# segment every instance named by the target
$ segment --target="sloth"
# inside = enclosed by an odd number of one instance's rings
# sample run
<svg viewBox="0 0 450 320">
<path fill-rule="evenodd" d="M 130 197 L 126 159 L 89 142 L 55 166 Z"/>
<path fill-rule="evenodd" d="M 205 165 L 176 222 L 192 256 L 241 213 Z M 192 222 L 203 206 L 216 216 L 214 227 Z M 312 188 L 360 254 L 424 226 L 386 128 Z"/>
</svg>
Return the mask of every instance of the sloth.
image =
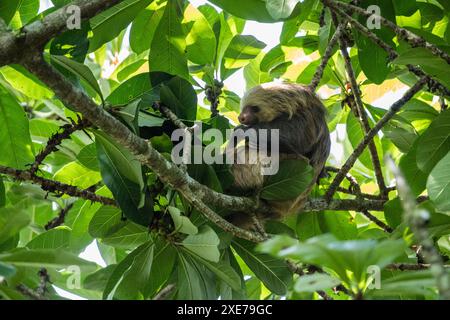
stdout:
<svg viewBox="0 0 450 320">
<path fill-rule="evenodd" d="M 288 215 L 300 212 L 319 177 L 323 174 L 324 166 L 330 151 L 330 136 L 326 120 L 326 109 L 318 97 L 307 87 L 301 85 L 289 83 L 267 83 L 252 88 L 246 93 L 241 101 L 241 112 L 238 118 L 241 125 L 235 128 L 235 132 L 239 129 L 246 130 L 253 129 L 257 132 L 262 129 L 279 129 L 279 157 L 280 161 L 287 159 L 302 159 L 307 161 L 314 170 L 313 178 L 305 191 L 300 194 L 294 199 L 286 201 L 271 201 L 267 203 L 272 209 L 271 213 L 263 216 L 257 215 L 258 219 L 263 222 L 269 219 L 282 219 Z M 271 145 L 268 137 L 264 144 L 260 140 L 256 145 L 246 142 L 233 148 L 235 159 L 241 157 L 241 161 L 233 164 L 230 169 L 234 179 L 233 189 L 239 189 L 244 195 L 257 194 L 262 188 L 267 176 L 262 174 L 261 169 L 265 160 L 258 151 L 262 148 Z M 253 223 L 248 213 L 232 213 L 226 218 L 234 224 L 249 229 Z M 253 156 L 256 161 L 248 161 Z M 271 150 L 264 150 L 269 155 Z"/>
</svg>

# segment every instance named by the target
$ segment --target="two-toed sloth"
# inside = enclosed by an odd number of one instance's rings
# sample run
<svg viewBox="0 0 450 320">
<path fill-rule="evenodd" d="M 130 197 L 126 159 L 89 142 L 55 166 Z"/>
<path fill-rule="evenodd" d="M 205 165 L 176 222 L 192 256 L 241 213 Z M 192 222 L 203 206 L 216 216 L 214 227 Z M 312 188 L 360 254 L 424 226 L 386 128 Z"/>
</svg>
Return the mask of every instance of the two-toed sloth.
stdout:
<svg viewBox="0 0 450 320">
<path fill-rule="evenodd" d="M 262 129 L 279 129 L 279 159 L 306 159 L 314 170 L 314 176 L 306 190 L 300 194 L 294 199 L 286 201 L 272 201 L 268 203 L 272 210 L 271 214 L 263 216 L 258 215 L 259 220 L 274 219 L 280 219 L 290 214 L 297 213 L 303 208 L 307 198 L 323 169 L 330 151 L 330 136 L 326 121 L 326 109 L 317 96 L 306 87 L 297 84 L 283 83 L 267 83 L 253 88 L 246 93 L 241 101 L 241 112 L 238 119 L 242 126 L 235 128 L 244 130 L 253 129 L 257 132 Z M 239 154 L 244 154 L 245 159 L 239 163 L 234 163 L 231 167 L 231 171 L 234 178 L 234 187 L 248 193 L 257 193 L 262 187 L 267 176 L 262 174 L 261 168 L 264 159 L 258 157 L 259 148 L 266 144 L 251 144 L 247 143 L 242 146 L 234 146 L 233 152 L 238 159 Z M 244 227 L 251 227 L 251 220 L 248 213 L 234 213 L 228 218 L 231 222 Z M 257 158 L 256 162 L 247 161 L 253 156 Z"/>
</svg>

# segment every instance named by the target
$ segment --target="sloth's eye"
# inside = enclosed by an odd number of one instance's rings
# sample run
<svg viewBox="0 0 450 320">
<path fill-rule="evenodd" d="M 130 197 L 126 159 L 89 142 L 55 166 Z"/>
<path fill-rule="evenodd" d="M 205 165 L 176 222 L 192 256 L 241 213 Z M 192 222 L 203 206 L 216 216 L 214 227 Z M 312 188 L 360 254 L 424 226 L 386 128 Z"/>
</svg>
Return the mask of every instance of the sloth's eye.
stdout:
<svg viewBox="0 0 450 320">
<path fill-rule="evenodd" d="M 251 112 L 256 113 L 260 111 L 260 108 L 257 106 L 251 106 L 249 107 L 251 111 Z"/>
</svg>

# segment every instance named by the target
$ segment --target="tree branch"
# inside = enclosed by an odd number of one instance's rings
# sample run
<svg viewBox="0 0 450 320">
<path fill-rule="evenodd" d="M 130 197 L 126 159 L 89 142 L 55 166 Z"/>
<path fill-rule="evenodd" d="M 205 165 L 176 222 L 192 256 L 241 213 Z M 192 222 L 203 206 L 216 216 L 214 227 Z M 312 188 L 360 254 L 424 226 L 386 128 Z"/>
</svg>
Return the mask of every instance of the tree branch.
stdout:
<svg viewBox="0 0 450 320">
<path fill-rule="evenodd" d="M 100 196 L 90 191 L 78 189 L 77 187 L 37 176 L 28 171 L 18 170 L 0 165 L 0 173 L 10 176 L 16 180 L 21 181 L 30 182 L 38 185 L 45 191 L 59 194 L 63 194 L 88 200 L 104 204 L 104 205 L 117 206 L 115 200 L 106 197 Z"/>
<path fill-rule="evenodd" d="M 319 66 L 316 70 L 314 75 L 309 86 L 309 87 L 311 91 L 315 91 L 321 80 L 325 69 L 333 53 L 334 46 L 335 46 L 343 31 L 343 26 L 339 25 L 329 43 L 322 58 L 321 64 Z"/>
<path fill-rule="evenodd" d="M 324 3 L 333 8 L 340 8 L 362 15 L 366 17 L 371 17 L 378 20 L 385 26 L 391 29 L 395 32 L 399 39 L 405 40 L 407 42 L 413 47 L 422 47 L 428 49 L 432 54 L 441 58 L 450 64 L 450 56 L 445 52 L 436 46 L 428 42 L 424 39 L 410 31 L 406 29 L 400 27 L 393 22 L 381 16 L 374 14 L 371 12 L 357 6 L 338 1 L 337 2 L 330 0 L 324 0 Z"/>
<path fill-rule="evenodd" d="M 358 85 L 356 80 L 356 76 L 352 64 L 351 59 L 347 50 L 347 46 L 343 37 L 342 33 L 338 40 L 340 45 L 341 53 L 344 59 L 346 71 L 350 82 L 359 120 L 365 135 L 371 130 L 370 126 L 364 106 L 361 97 L 361 93 Z M 368 144 L 368 148 L 370 153 L 372 162 L 374 169 L 375 174 L 380 191 L 380 193 L 383 197 L 387 197 L 386 187 L 377 150 L 375 144 L 372 139 Z M 335 13 L 331 11 L 332 19 L 337 29 L 340 25 Z"/>
<path fill-rule="evenodd" d="M 389 45 L 381 39 L 374 33 L 355 19 L 342 10 L 338 8 L 334 8 L 330 7 L 330 11 L 331 10 L 335 12 L 359 31 L 373 42 L 383 49 L 388 53 L 388 61 L 392 61 L 398 57 L 398 53 Z M 428 76 L 428 85 L 430 89 L 430 92 L 434 93 L 435 91 L 439 91 L 441 95 L 450 96 L 450 90 L 445 86 L 436 80 Z M 408 69 L 408 70 L 420 78 L 426 75 L 419 67 L 409 64 L 405 65 Z"/>
<path fill-rule="evenodd" d="M 412 98 L 415 94 L 421 90 L 427 81 L 428 77 L 423 77 L 413 86 L 405 93 L 401 99 L 395 102 L 378 122 L 365 136 L 363 140 L 355 149 L 352 154 L 347 160 L 335 177 L 330 186 L 325 196 L 326 201 L 330 201 L 337 189 L 340 184 L 352 167 L 365 148 L 368 144 L 373 138 L 381 129 L 400 109 L 404 104 Z"/>
<path fill-rule="evenodd" d="M 49 14 L 41 20 L 38 20 L 24 27 L 18 37 L 9 32 L 0 33 L 0 67 L 9 64 L 19 62 L 21 58 L 25 53 L 24 48 L 28 51 L 42 48 L 49 40 L 67 30 L 67 22 L 73 13 L 68 8 L 74 5 L 80 8 L 82 20 L 86 20 L 111 7 L 124 0 L 77 0 Z"/>
</svg>

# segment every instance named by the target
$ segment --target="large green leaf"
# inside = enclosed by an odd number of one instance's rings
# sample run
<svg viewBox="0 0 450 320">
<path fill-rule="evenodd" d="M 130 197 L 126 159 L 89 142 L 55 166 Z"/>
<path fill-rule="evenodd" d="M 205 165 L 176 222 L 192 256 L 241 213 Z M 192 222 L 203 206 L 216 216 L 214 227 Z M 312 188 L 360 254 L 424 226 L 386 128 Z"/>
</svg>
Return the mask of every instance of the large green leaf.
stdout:
<svg viewBox="0 0 450 320">
<path fill-rule="evenodd" d="M 279 171 L 274 175 L 268 176 L 260 195 L 261 198 L 268 200 L 287 200 L 295 198 L 308 188 L 312 181 L 314 174 L 313 168 L 308 164 L 306 160 L 284 160 L 280 162 Z"/>
<path fill-rule="evenodd" d="M 100 97 L 103 101 L 103 95 L 99 85 L 95 77 L 90 69 L 85 65 L 81 63 L 63 56 L 58 56 L 52 55 L 51 58 L 52 62 L 53 62 L 60 66 L 88 84 Z"/>
<path fill-rule="evenodd" d="M 298 260 L 303 263 L 307 263 L 331 269 L 339 278 L 350 286 L 355 285 L 359 287 L 367 281 L 367 266 L 376 265 L 381 269 L 403 254 L 405 248 L 405 244 L 403 240 L 387 240 L 379 242 L 372 240 L 354 240 L 340 241 L 330 234 L 325 234 L 306 240 L 308 241 L 299 243 L 295 240 L 286 236 L 278 236 L 260 245 L 261 250 L 281 258 L 290 258 Z"/>
<path fill-rule="evenodd" d="M 441 113 L 432 123 L 428 129 L 421 135 L 417 143 L 417 151 L 416 158 L 418 167 L 424 172 L 429 173 L 432 169 L 450 150 L 450 130 L 448 129 L 450 126 L 450 110 Z"/>
<path fill-rule="evenodd" d="M 377 45 L 376 45 L 368 38 L 358 32 L 354 32 L 355 38 L 358 49 L 358 57 L 361 68 L 369 80 L 377 84 L 381 84 L 386 78 L 390 70 L 388 63 L 388 55 L 386 51 Z M 391 1 L 379 0 L 362 0 L 359 5 L 363 8 L 367 8 L 372 5 L 376 6 L 380 9 L 380 13 L 385 18 L 395 22 L 395 12 Z M 385 42 L 393 46 L 394 44 L 392 40 L 394 33 L 389 29 L 387 27 L 381 26 L 381 28 L 370 29 L 374 33 Z M 370 20 L 362 16 L 358 20 L 364 25 L 369 25 Z"/>
<path fill-rule="evenodd" d="M 241 280 L 239 276 L 233 268 L 229 265 L 222 261 L 216 262 L 212 262 L 208 260 L 204 259 L 197 255 L 193 255 L 193 257 L 206 267 L 212 272 L 220 279 L 230 286 L 234 290 L 240 290 L 241 286 Z"/>
<path fill-rule="evenodd" d="M 70 162 L 64 166 L 54 174 L 53 178 L 57 181 L 85 189 L 90 187 L 98 183 L 101 179 L 100 173 L 88 169 L 77 162 Z"/>
<path fill-rule="evenodd" d="M 446 61 L 432 54 L 431 52 L 424 48 L 413 48 L 401 53 L 398 58 L 391 62 L 394 64 L 403 65 L 409 64 L 421 66 L 426 73 L 436 78 L 443 83 L 446 87 L 450 87 L 450 81 L 449 66 Z"/>
<path fill-rule="evenodd" d="M 229 45 L 224 54 L 222 62 L 221 71 L 221 77 L 223 81 L 239 69 L 247 65 L 252 59 L 256 58 L 264 47 L 266 47 L 266 44 L 260 41 L 253 36 L 249 35 L 236 35 L 231 41 Z"/>
<path fill-rule="evenodd" d="M 274 16 L 272 16 L 267 7 L 265 1 L 257 0 L 248 0 L 244 1 L 236 0 L 208 0 L 212 3 L 222 8 L 223 10 L 236 16 L 248 20 L 255 20 L 259 22 L 273 22 L 277 20 Z M 272 3 L 271 10 L 278 11 Z M 283 10 L 283 14 L 287 14 L 287 10 Z M 274 14 L 274 12 L 271 13 Z"/>
<path fill-rule="evenodd" d="M 178 8 L 176 0 L 168 0 L 163 16 L 157 28 L 152 40 L 149 58 L 149 65 L 151 72 L 160 71 L 179 76 L 189 80 L 189 75 L 185 50 L 186 50 L 186 41 L 181 22 L 181 13 Z"/>
<path fill-rule="evenodd" d="M 10 253 L 0 254 L 0 261 L 9 263 L 15 266 L 37 268 L 41 268 L 45 267 L 50 268 L 65 268 L 75 265 L 91 269 L 96 269 L 96 264 L 80 258 L 76 255 L 68 252 L 62 249 L 21 249 Z"/>
<path fill-rule="evenodd" d="M 186 42 L 187 58 L 194 63 L 202 65 L 205 64 L 213 64 L 215 55 L 216 41 L 215 35 L 209 23 L 200 11 L 192 5 L 189 4 L 186 8 L 184 14 L 183 25 L 186 30 Z"/>
<path fill-rule="evenodd" d="M 233 248 L 256 276 L 263 282 L 266 287 L 274 293 L 280 295 L 284 295 L 292 279 L 292 275 L 287 266 L 286 262 L 281 259 L 275 259 L 269 255 L 259 253 L 255 251 L 255 244 L 245 240 L 239 239 L 234 239 L 232 245 Z"/>
<path fill-rule="evenodd" d="M 287 18 L 291 15 L 295 8 L 295 7 L 299 1 L 300 0 L 266 0 L 266 8 L 269 13 L 273 19 L 277 20 L 285 18 Z"/>
<path fill-rule="evenodd" d="M 419 147 L 418 140 L 412 146 L 407 154 L 402 156 L 399 163 L 399 166 L 405 177 L 411 189 L 416 196 L 421 194 L 425 188 L 428 174 L 421 170 L 418 166 L 416 161 L 418 149 L 423 148 L 423 146 Z"/>
<path fill-rule="evenodd" d="M 0 164 L 13 167 L 19 169 L 24 169 L 25 167 L 33 162 L 32 142 L 30 136 L 28 119 L 23 109 L 11 95 L 4 89 L 0 85 L 0 147 L 2 151 L 0 157 Z"/>
<path fill-rule="evenodd" d="M 430 198 L 434 203 L 439 211 L 450 212 L 450 151 L 446 156 L 439 161 L 432 171 L 428 179 L 427 184 L 427 188 Z"/>
<path fill-rule="evenodd" d="M 294 286 L 294 290 L 297 292 L 316 292 L 314 291 L 329 289 L 335 287 L 340 284 L 339 280 L 329 275 L 320 273 L 316 273 L 314 274 L 310 274 L 304 275 L 298 278 Z"/>
<path fill-rule="evenodd" d="M 103 298 L 114 299 L 112 298 L 125 299 L 133 299 L 142 298 L 144 289 L 147 284 L 150 280 L 151 271 L 153 262 L 154 250 L 154 245 L 153 240 L 145 243 L 136 249 L 117 265 L 109 279 L 103 294 Z"/>
<path fill-rule="evenodd" d="M 220 240 L 217 235 L 211 227 L 205 225 L 201 227 L 198 234 L 190 235 L 183 240 L 182 244 L 185 248 L 203 258 L 204 259 L 214 262 L 218 262 L 220 257 L 220 253 L 218 247 Z"/>
<path fill-rule="evenodd" d="M 15 208 L 10 208 L 0 208 L 0 244 L 1 244 L 12 237 L 18 235 L 19 232 L 30 223 L 30 218 L 23 211 L 19 211 Z"/>
<path fill-rule="evenodd" d="M 91 28 L 94 34 L 90 41 L 90 50 L 91 52 L 95 51 L 104 44 L 117 37 L 121 31 L 127 27 L 131 23 L 138 13 L 149 5 L 154 0 L 125 0 L 118 3 L 118 4 L 107 10 L 102 12 L 90 20 Z"/>
<path fill-rule="evenodd" d="M 39 9 L 39 0 L 0 0 L 0 17 L 5 19 L 5 22 L 10 25 L 13 29 L 18 29 L 22 27 L 30 21 L 35 18 L 38 13 Z"/>
<path fill-rule="evenodd" d="M 23 67 L 19 65 L 14 65 L 10 66 L 1 67 L 0 72 L 1 74 L 12 87 L 30 98 L 39 100 L 40 99 L 51 98 L 54 96 L 53 92 L 46 87 L 38 78 Z"/>
<path fill-rule="evenodd" d="M 192 223 L 188 217 L 181 215 L 181 211 L 177 208 L 175 207 L 169 206 L 168 209 L 175 226 L 175 230 L 178 232 L 184 233 L 185 234 L 194 235 L 198 233 L 198 228 Z"/>
<path fill-rule="evenodd" d="M 26 244 L 26 247 L 30 249 L 54 249 L 67 248 L 69 247 L 70 237 L 71 232 L 69 228 L 65 227 L 57 227 L 59 228 L 52 229 L 39 235 L 32 240 Z"/>
<path fill-rule="evenodd" d="M 177 252 L 171 244 L 163 239 L 159 238 L 155 240 L 153 262 L 152 269 L 151 267 L 150 281 L 148 281 L 143 291 L 145 297 L 152 297 L 165 285 L 169 278 L 174 268 L 175 264 L 175 260 L 177 256 Z"/>
<path fill-rule="evenodd" d="M 119 86 L 108 96 L 106 100 L 113 105 L 123 105 L 129 103 L 134 100 L 141 97 L 145 93 L 151 90 L 152 86 L 151 86 L 148 73 L 143 73 L 135 76 L 127 80 Z"/>
<path fill-rule="evenodd" d="M 180 251 L 178 255 L 177 281 L 178 289 L 177 298 L 180 299 L 197 300 L 216 299 L 216 284 L 214 280 L 213 273 L 206 269 L 205 266 L 197 262 L 190 254 Z"/>
<path fill-rule="evenodd" d="M 164 8 L 157 8 L 153 6 L 157 3 L 153 2 L 150 6 L 138 14 L 136 18 L 133 22 L 130 32 L 130 45 L 134 52 L 141 53 L 150 48 L 151 43 L 164 12 Z"/>
<path fill-rule="evenodd" d="M 148 226 L 152 217 L 153 207 L 150 200 L 144 192 L 144 185 L 141 166 L 131 153 L 114 142 L 104 134 L 100 132 L 95 132 L 96 144 L 101 174 L 104 182 L 111 191 L 118 203 L 124 215 L 136 223 L 146 226 Z"/>
<path fill-rule="evenodd" d="M 191 84 L 187 81 L 179 77 L 174 77 L 167 82 L 161 85 L 160 93 L 161 97 L 161 102 L 170 108 L 180 119 L 187 120 L 195 120 L 197 111 L 197 95 L 194 89 Z"/>
</svg>

